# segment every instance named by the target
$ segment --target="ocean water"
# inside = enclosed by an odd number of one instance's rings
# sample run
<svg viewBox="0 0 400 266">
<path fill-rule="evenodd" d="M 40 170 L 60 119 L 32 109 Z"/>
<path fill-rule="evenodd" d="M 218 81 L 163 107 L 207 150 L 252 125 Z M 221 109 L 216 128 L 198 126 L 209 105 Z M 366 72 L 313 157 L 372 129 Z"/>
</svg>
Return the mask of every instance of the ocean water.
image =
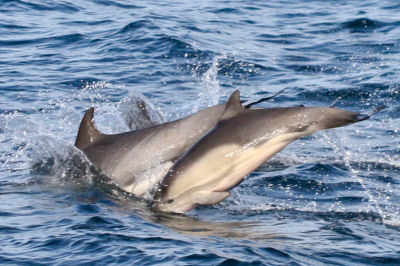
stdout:
<svg viewBox="0 0 400 266">
<path fill-rule="evenodd" d="M 11 265 L 154 265 L 400 265 L 400 246 L 400 4 L 396 1 L 293 1 L 214 1 L 30 0 L 1 0 L 0 8 L 0 264 Z M 223 102 L 238 88 L 244 100 L 256 100 L 285 89 L 283 93 L 258 107 L 306 106 L 328 106 L 340 97 L 337 107 L 369 114 L 376 107 L 383 104 L 387 107 L 368 120 L 346 127 L 319 133 L 295 142 L 249 176 L 232 191 L 232 196 L 220 204 L 200 207 L 184 215 L 154 213 L 146 203 L 104 182 L 73 146 L 79 124 L 85 110 L 92 106 L 96 107 L 95 121 L 104 133 L 127 132 L 139 119 L 135 103 L 139 99 L 146 102 L 153 120 L 158 123 L 183 117 L 209 106 Z"/>
</svg>

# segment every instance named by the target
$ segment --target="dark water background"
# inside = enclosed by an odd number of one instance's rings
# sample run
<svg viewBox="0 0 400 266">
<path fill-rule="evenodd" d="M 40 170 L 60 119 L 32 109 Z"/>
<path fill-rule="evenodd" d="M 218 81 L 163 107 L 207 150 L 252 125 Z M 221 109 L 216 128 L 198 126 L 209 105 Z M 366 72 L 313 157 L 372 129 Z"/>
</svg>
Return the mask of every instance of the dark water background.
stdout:
<svg viewBox="0 0 400 266">
<path fill-rule="evenodd" d="M 400 4 L 396 1 L 209 1 L 35 0 L 0 0 L 0 263 L 10 265 L 136 264 L 141 265 L 237 265 L 241 264 L 268 265 L 400 265 L 400 106 Z M 388 107 L 368 121 L 316 135 L 297 141 L 256 171 L 234 190 L 232 197 L 218 205 L 201 207 L 184 216 L 153 213 L 146 204 L 98 181 L 98 175 L 88 167 L 77 167 L 75 161 L 81 159 L 72 148 L 83 111 L 92 106 L 97 107 L 96 121 L 103 132 L 128 131 L 127 121 L 136 114 L 132 104 L 137 98 L 145 98 L 160 121 L 175 119 L 225 100 L 232 91 L 240 88 L 243 99 L 255 100 L 286 88 L 285 92 L 274 100 L 259 106 L 329 105 L 341 95 L 338 107 L 367 113 L 383 103 Z"/>
</svg>

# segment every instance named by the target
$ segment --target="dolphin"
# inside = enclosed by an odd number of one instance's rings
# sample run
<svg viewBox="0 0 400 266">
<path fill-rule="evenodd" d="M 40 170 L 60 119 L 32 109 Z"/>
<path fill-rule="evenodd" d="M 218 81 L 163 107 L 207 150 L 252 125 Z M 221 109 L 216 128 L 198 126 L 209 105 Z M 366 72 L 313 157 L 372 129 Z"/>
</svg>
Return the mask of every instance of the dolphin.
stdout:
<svg viewBox="0 0 400 266">
<path fill-rule="evenodd" d="M 94 121 L 94 108 L 90 108 L 85 114 L 80 124 L 75 144 L 78 149 L 82 150 L 90 161 L 104 172 L 111 180 L 115 181 L 120 188 L 137 196 L 145 196 L 148 191 L 165 176 L 168 170 L 182 154 L 183 154 L 211 129 L 216 125 L 225 109 L 225 104 L 219 104 L 205 109 L 185 118 L 137 130 L 116 134 L 109 135 L 101 133 L 97 128 Z"/>
<path fill-rule="evenodd" d="M 297 139 L 308 136 L 318 131 L 347 125 L 367 119 L 371 116 L 329 107 L 292 107 L 282 108 L 252 109 L 245 108 L 240 101 L 239 90 L 231 95 L 217 124 L 195 144 L 183 154 L 169 170 L 165 177 L 161 180 L 154 192 L 154 207 L 159 210 L 167 212 L 182 213 L 189 211 L 199 205 L 219 203 L 230 196 L 230 190 L 242 182 L 246 176 L 263 164 L 275 154 Z"/>
</svg>

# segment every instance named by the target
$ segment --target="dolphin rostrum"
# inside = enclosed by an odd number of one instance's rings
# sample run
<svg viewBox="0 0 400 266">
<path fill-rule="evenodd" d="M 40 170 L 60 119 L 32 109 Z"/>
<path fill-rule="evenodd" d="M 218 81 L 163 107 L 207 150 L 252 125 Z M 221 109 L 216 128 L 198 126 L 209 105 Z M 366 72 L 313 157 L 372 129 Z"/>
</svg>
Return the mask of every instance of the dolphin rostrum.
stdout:
<svg viewBox="0 0 400 266">
<path fill-rule="evenodd" d="M 253 109 L 247 109 L 243 107 L 239 98 L 239 92 L 235 91 L 231 96 L 217 125 L 186 152 L 173 166 L 162 180 L 155 192 L 154 199 L 156 208 L 163 211 L 181 213 L 191 210 L 198 205 L 219 203 L 231 195 L 229 191 L 243 181 L 244 177 L 266 162 L 270 158 L 295 140 L 312 134 L 320 130 L 343 126 L 367 119 L 370 116 L 357 113 L 329 107 L 304 107 Z"/>
<path fill-rule="evenodd" d="M 156 208 L 163 211 L 182 213 L 202 204 L 215 204 L 230 196 L 229 190 L 238 185 L 249 174 L 290 143 L 299 138 L 307 136 L 319 130 L 343 126 L 367 119 L 370 116 L 329 107 L 305 107 L 249 109 L 253 103 L 242 106 L 238 90 L 230 96 L 227 103 L 207 108 L 185 118 L 133 131 L 117 134 L 107 135 L 100 132 L 96 127 L 93 116 L 94 108 L 88 110 L 81 121 L 75 146 L 84 152 L 90 161 L 96 165 L 124 190 L 139 196 L 148 197 L 153 196 Z M 154 191 L 154 195 L 150 195 L 150 191 Z"/>
</svg>

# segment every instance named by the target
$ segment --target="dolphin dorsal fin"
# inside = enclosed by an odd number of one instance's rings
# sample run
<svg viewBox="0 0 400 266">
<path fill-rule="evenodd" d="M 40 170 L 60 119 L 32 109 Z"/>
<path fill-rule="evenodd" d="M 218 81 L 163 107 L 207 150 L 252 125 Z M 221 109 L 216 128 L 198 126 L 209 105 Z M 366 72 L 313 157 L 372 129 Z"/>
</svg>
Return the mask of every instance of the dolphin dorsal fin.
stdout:
<svg viewBox="0 0 400 266">
<path fill-rule="evenodd" d="M 229 98 L 227 104 L 226 102 L 225 110 L 220 120 L 222 120 L 220 121 L 226 120 L 235 116 L 239 113 L 244 110 L 244 109 L 240 100 L 240 94 L 239 90 L 234 91 Z"/>
<path fill-rule="evenodd" d="M 102 139 L 105 135 L 100 132 L 97 128 L 94 121 L 94 109 L 92 106 L 85 114 L 82 119 L 79 129 L 75 144 L 76 147 L 80 149 L 84 149 L 97 142 Z"/>
</svg>

